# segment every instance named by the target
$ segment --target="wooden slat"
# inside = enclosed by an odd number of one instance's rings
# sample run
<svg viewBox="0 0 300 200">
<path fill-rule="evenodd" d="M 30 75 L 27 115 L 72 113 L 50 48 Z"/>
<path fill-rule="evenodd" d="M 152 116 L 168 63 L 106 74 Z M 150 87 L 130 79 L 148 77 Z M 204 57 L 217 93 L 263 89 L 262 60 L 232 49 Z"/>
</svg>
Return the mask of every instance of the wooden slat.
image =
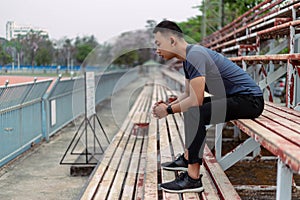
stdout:
<svg viewBox="0 0 300 200">
<path fill-rule="evenodd" d="M 233 122 L 241 129 L 241 130 L 247 134 L 252 137 L 268 150 L 272 153 L 277 156 L 294 171 L 300 174 L 300 147 L 286 140 L 282 140 L 282 137 L 273 133 L 273 132 L 266 128 L 260 125 L 256 122 L 252 120 L 246 119 L 242 119 L 244 120 L 237 120 Z"/>
<path fill-rule="evenodd" d="M 112 142 L 108 147 L 105 152 L 104 156 L 101 162 L 97 167 L 95 173 L 93 174 L 92 175 L 84 193 L 81 198 L 82 199 L 92 199 L 92 198 L 97 191 L 98 188 L 102 178 L 103 178 L 104 174 L 107 170 L 112 160 L 113 155 L 116 153 L 116 150 L 123 137 L 125 133 L 122 129 L 126 129 L 128 124 L 126 124 L 124 123 L 121 128 L 121 131 L 118 132 L 112 141 Z M 129 120 L 130 119 L 126 120 L 129 121 Z"/>
<path fill-rule="evenodd" d="M 272 113 L 276 115 L 281 119 L 288 119 L 284 121 L 290 121 L 298 125 L 299 127 L 300 125 L 300 117 L 293 114 L 289 113 L 284 110 L 283 110 L 279 107 L 275 108 L 277 107 L 265 106 L 264 112 L 265 111 L 267 111 Z"/>
<path fill-rule="evenodd" d="M 151 85 L 151 87 L 149 87 L 148 96 L 147 105 L 145 109 L 147 110 L 147 114 L 144 119 L 143 123 L 149 123 L 147 135 L 144 135 L 143 147 L 142 148 L 140 158 L 140 164 L 139 166 L 137 179 L 136 186 L 136 190 L 135 199 L 143 199 L 145 195 L 145 188 L 146 180 L 145 180 L 147 172 L 147 158 L 148 152 L 147 154 L 149 142 L 149 129 L 151 117 L 151 111 L 152 113 L 151 106 L 154 102 L 153 100 L 153 96 L 154 88 L 153 84 L 149 84 L 147 85 Z"/>
<path fill-rule="evenodd" d="M 262 114 L 262 116 L 263 116 L 270 119 L 270 120 L 275 122 L 284 127 L 299 134 L 300 136 L 300 124 L 296 123 L 294 120 L 285 118 L 284 119 L 281 115 L 280 117 L 280 113 L 274 114 L 274 113 L 267 110 L 264 110 Z"/>
<path fill-rule="evenodd" d="M 116 152 L 113 157 L 113 160 L 110 162 L 109 167 L 105 173 L 103 178 L 95 195 L 95 199 L 103 199 L 107 198 L 105 196 L 109 194 L 110 189 L 114 189 L 110 186 L 113 184 L 115 174 L 119 171 L 121 172 L 123 170 L 118 167 L 121 167 L 120 162 L 122 161 L 122 157 L 125 150 L 127 146 L 127 138 L 129 137 L 130 131 L 128 131 L 126 137 L 125 135 L 121 142 L 117 147 Z"/>
<path fill-rule="evenodd" d="M 167 132 L 166 119 L 160 119 L 159 121 L 159 125 L 160 143 L 160 147 L 161 163 L 168 162 L 172 160 L 172 155 L 171 155 Z M 175 179 L 175 173 L 170 171 L 168 171 L 161 169 L 162 179 L 162 183 L 171 181 Z M 166 199 L 179 199 L 179 194 L 169 193 L 163 191 L 163 198 Z M 160 85 L 158 94 L 158 99 L 164 99 L 164 94 L 163 89 Z"/>
<path fill-rule="evenodd" d="M 300 146 L 300 129 L 297 129 L 297 125 L 294 125 L 293 127 L 293 123 L 289 122 L 285 126 L 285 123 L 284 125 L 285 119 L 276 118 L 276 116 L 274 116 L 271 114 L 266 112 L 263 116 L 259 116 L 261 117 L 255 119 L 255 122 L 259 123 L 261 125 L 270 130 L 276 134 L 282 137 L 282 140 L 286 140 L 290 141 L 295 144 L 295 145 Z"/>
<path fill-rule="evenodd" d="M 144 172 L 143 165 L 145 165 L 145 158 L 143 158 L 143 153 L 144 152 L 146 148 L 147 140 L 146 135 L 142 136 L 139 136 L 136 140 L 136 141 L 133 154 L 131 158 L 131 162 L 128 172 L 127 170 L 127 175 L 123 193 L 122 198 L 123 199 L 136 199 L 136 194 L 138 193 L 138 189 L 140 189 L 140 192 L 143 185 L 143 181 L 139 188 L 139 180 L 143 180 L 144 176 Z M 145 96 L 143 106 L 142 106 L 140 111 L 144 113 L 145 114 L 141 116 L 139 123 L 145 123 L 148 117 L 149 111 L 150 98 L 152 97 L 152 87 L 148 86 L 146 86 L 144 91 L 143 96 Z M 142 192 L 139 194 L 141 195 L 144 193 Z M 143 128 L 145 127 L 140 127 Z"/>
<path fill-rule="evenodd" d="M 126 174 L 126 170 L 128 169 L 118 168 L 121 167 L 126 167 L 130 156 L 127 158 L 125 157 L 129 156 L 127 154 L 132 152 L 132 149 L 135 138 L 131 136 L 132 130 L 134 125 L 133 120 L 129 122 L 129 125 L 126 131 L 126 136 L 128 137 L 124 137 L 117 147 L 116 152 L 113 157 L 113 160 L 110 162 L 109 167 L 104 176 L 95 196 L 96 199 L 100 199 L 103 198 L 104 194 L 108 194 L 111 189 L 113 191 L 112 198 L 116 198 L 120 193 L 122 185 L 122 179 L 124 182 L 124 177 Z M 143 109 L 143 108 L 145 100 L 145 95 L 146 87 L 145 87 L 142 92 L 138 102 L 137 101 L 138 106 L 135 108 L 140 111 Z M 125 162 L 124 165 L 119 165 L 123 163 L 121 162 Z M 134 116 L 137 114 L 136 112 L 132 115 Z M 115 181 L 114 179 L 115 175 L 117 179 Z M 121 157 L 126 156 L 123 158 Z M 127 139 L 124 138 L 129 138 Z"/>
<path fill-rule="evenodd" d="M 122 199 L 131 199 L 133 198 L 134 192 L 136 185 L 135 186 L 136 178 L 136 174 L 138 169 L 138 165 L 140 161 L 139 159 L 140 157 L 140 152 L 142 145 L 142 139 L 137 139 L 132 158 L 131 159 L 131 163 L 128 171 L 127 170 L 127 174 L 128 172 L 126 181 L 124 188 L 124 191 L 122 197 Z"/>
<path fill-rule="evenodd" d="M 276 109 L 284 112 L 295 116 L 300 117 L 300 112 L 286 107 L 279 106 L 273 103 L 269 102 L 265 102 L 265 106 L 266 105 L 270 107 L 272 107 Z M 267 106 L 266 108 L 268 108 Z"/>
<path fill-rule="evenodd" d="M 81 197 L 81 199 L 85 200 L 88 199 L 92 199 L 94 196 L 98 191 L 101 181 L 103 178 L 106 172 L 112 170 L 108 168 L 112 167 L 113 166 L 109 166 L 112 161 L 114 154 L 118 153 L 116 150 L 121 141 L 123 139 L 124 135 L 129 128 L 130 131 L 133 125 L 131 121 L 134 114 L 140 105 L 142 95 L 139 95 L 136 101 L 132 107 L 128 115 L 117 134 L 114 137 L 111 143 L 108 147 L 105 152 L 102 160 L 100 164 L 98 165 L 89 179 L 89 182 L 84 191 Z"/>
<path fill-rule="evenodd" d="M 146 136 L 144 138 L 143 144 L 144 142 L 142 149 L 140 157 L 140 163 L 138 171 L 136 186 L 135 185 L 136 189 L 135 199 L 144 199 L 145 189 L 144 191 L 145 185 L 145 177 L 147 172 L 146 169 L 147 153 L 148 147 L 149 141 L 148 143 L 149 138 L 150 137 Z"/>
<path fill-rule="evenodd" d="M 210 175 L 205 168 L 206 167 L 201 167 L 200 173 L 203 175 L 202 179 L 203 187 L 204 185 L 204 190 L 201 194 L 202 199 L 205 200 L 220 200 L 217 189 L 216 188 L 214 185 L 213 181 L 211 179 Z"/>
<path fill-rule="evenodd" d="M 158 186 L 158 181 L 157 176 L 158 178 L 157 161 L 157 122 L 156 118 L 152 117 L 151 116 L 150 121 L 148 135 L 148 144 L 146 162 L 146 170 L 144 192 L 144 199 L 147 200 L 151 200 L 158 199 L 158 191 L 157 184 Z M 152 104 L 153 106 L 156 101 L 157 103 L 157 98 L 156 94 L 157 90 L 157 85 L 154 85 L 154 89 L 152 97 Z"/>
<path fill-rule="evenodd" d="M 233 200 L 234 199 L 241 199 L 236 191 L 230 182 L 228 178 L 220 166 L 211 152 L 207 145 L 205 145 L 204 152 L 204 163 L 218 190 L 220 195 L 221 195 L 221 199 L 225 199 L 225 200 L 229 199 Z"/>
<path fill-rule="evenodd" d="M 107 174 L 106 178 L 111 180 L 114 182 L 113 183 L 110 189 L 109 197 L 107 198 L 112 199 L 117 199 L 120 195 L 125 177 L 129 169 L 128 170 L 131 161 L 132 151 L 133 147 L 134 149 L 135 139 L 136 139 L 134 136 L 130 135 L 130 138 L 126 147 L 123 147 L 123 145 L 121 145 L 118 147 L 121 151 L 124 149 L 123 155 L 119 155 L 121 160 L 120 165 L 119 163 L 119 168 L 115 169 L 116 170 L 117 170 L 115 179 L 113 180 L 112 180 L 113 174 Z M 114 156 L 114 160 L 117 160 L 118 157 Z M 103 193 L 98 193 L 99 195 L 103 195 Z M 124 138 L 123 141 L 125 141 Z"/>
</svg>

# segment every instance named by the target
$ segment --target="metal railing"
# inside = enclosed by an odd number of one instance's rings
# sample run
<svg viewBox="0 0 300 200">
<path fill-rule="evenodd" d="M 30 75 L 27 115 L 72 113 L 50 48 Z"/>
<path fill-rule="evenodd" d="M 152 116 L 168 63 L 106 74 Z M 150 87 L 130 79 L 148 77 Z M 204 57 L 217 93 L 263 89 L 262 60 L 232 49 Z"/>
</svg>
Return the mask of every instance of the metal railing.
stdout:
<svg viewBox="0 0 300 200">
<path fill-rule="evenodd" d="M 31 83 L 22 84 L 0 87 L 0 167 L 30 148 L 33 143 L 38 143 L 43 139 L 50 140 L 48 138 L 84 113 L 84 91 L 83 78 L 67 79 L 58 78 L 51 86 L 52 80 L 40 81 L 35 81 Z M 123 88 L 138 77 L 138 69 L 134 69 L 95 75 L 95 99 L 96 105 L 111 96 L 115 92 Z M 117 83 L 122 79 L 121 84 Z"/>
<path fill-rule="evenodd" d="M 18 85 L 0 87 L 0 160 L 0 166 L 29 148 L 32 143 L 39 142 L 42 138 L 43 129 L 42 128 L 42 115 L 43 111 L 42 104 L 42 98 L 53 80 L 48 80 L 46 81 L 42 81 Z"/>
</svg>

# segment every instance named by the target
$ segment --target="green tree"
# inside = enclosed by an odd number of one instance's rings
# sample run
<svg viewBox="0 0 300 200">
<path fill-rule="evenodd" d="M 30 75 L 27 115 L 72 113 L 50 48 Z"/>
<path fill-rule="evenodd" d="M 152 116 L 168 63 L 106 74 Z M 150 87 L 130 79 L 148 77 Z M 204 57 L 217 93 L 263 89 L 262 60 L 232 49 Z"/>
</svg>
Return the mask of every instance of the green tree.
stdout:
<svg viewBox="0 0 300 200">
<path fill-rule="evenodd" d="M 201 21 L 202 17 L 198 15 L 199 16 L 193 17 L 189 19 L 185 22 L 183 22 L 179 23 L 180 28 L 182 29 L 185 34 L 185 37 L 188 42 L 193 43 L 196 41 L 200 41 L 201 35 L 201 26 L 202 22 Z"/>
<path fill-rule="evenodd" d="M 6 65 L 13 62 L 13 60 L 11 56 L 12 55 L 10 55 L 6 52 L 3 50 L 3 46 L 1 44 L 0 46 L 0 65 Z"/>
<path fill-rule="evenodd" d="M 129 67 L 133 66 L 138 63 L 139 55 L 139 50 L 135 50 L 128 52 L 121 55 L 114 60 L 113 65 L 119 65 L 121 67 Z"/>
<path fill-rule="evenodd" d="M 53 55 L 50 49 L 43 47 L 39 49 L 36 54 L 35 59 L 36 62 L 38 66 L 43 66 L 50 65 L 52 62 L 53 56 L 51 55 Z"/>
<path fill-rule="evenodd" d="M 84 60 L 93 49 L 93 47 L 88 44 L 80 44 L 75 48 L 77 48 L 76 59 L 79 63 L 82 63 Z"/>
<path fill-rule="evenodd" d="M 179 23 L 179 25 L 183 30 L 186 35 L 196 41 L 200 41 L 204 34 L 200 33 L 202 32 L 203 18 L 204 18 L 203 14 L 205 14 L 206 24 L 206 36 L 218 30 L 222 24 L 222 17 L 220 14 L 223 5 L 224 12 L 223 21 L 223 26 L 231 22 L 235 19 L 243 14 L 250 9 L 262 2 L 264 0 L 204 0 L 202 4 L 196 7 L 199 9 L 199 15 L 191 18 L 186 21 Z"/>
<path fill-rule="evenodd" d="M 75 40 L 75 46 L 76 50 L 75 57 L 77 61 L 77 63 L 78 61 L 81 65 L 85 59 L 88 55 L 98 44 L 98 43 L 93 35 L 91 36 L 86 36 L 82 38 L 77 37 Z"/>
<path fill-rule="evenodd" d="M 224 10 L 225 14 L 224 18 L 225 20 L 225 24 L 227 24 L 229 23 L 243 14 L 260 3 L 264 1 L 265 0 L 224 0 Z"/>
</svg>

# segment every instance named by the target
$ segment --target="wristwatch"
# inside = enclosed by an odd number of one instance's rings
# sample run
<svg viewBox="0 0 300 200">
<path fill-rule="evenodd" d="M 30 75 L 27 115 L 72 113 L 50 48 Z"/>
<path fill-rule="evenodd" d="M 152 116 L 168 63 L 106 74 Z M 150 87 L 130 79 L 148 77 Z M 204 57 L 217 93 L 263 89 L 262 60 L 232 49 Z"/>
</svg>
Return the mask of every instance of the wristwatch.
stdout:
<svg viewBox="0 0 300 200">
<path fill-rule="evenodd" d="M 171 105 L 168 105 L 167 109 L 166 109 L 168 114 L 174 114 L 173 110 L 172 109 Z"/>
</svg>

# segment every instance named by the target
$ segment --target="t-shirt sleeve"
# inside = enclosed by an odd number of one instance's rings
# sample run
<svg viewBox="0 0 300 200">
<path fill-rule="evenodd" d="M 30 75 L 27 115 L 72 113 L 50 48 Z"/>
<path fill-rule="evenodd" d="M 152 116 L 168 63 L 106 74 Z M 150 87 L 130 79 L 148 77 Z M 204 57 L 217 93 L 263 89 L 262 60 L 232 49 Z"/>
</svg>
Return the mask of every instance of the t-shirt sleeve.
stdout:
<svg viewBox="0 0 300 200">
<path fill-rule="evenodd" d="M 183 62 L 183 66 L 184 74 L 186 79 L 190 79 L 189 78 L 188 72 L 186 68 L 187 66 L 186 62 Z"/>
<path fill-rule="evenodd" d="M 190 79 L 192 79 L 201 76 L 206 76 L 206 67 L 208 59 L 207 56 L 209 56 L 202 53 L 203 52 L 195 51 L 191 51 L 187 56 L 187 61 L 190 65 L 191 66 L 187 67 L 187 71 L 189 78 Z"/>
</svg>

